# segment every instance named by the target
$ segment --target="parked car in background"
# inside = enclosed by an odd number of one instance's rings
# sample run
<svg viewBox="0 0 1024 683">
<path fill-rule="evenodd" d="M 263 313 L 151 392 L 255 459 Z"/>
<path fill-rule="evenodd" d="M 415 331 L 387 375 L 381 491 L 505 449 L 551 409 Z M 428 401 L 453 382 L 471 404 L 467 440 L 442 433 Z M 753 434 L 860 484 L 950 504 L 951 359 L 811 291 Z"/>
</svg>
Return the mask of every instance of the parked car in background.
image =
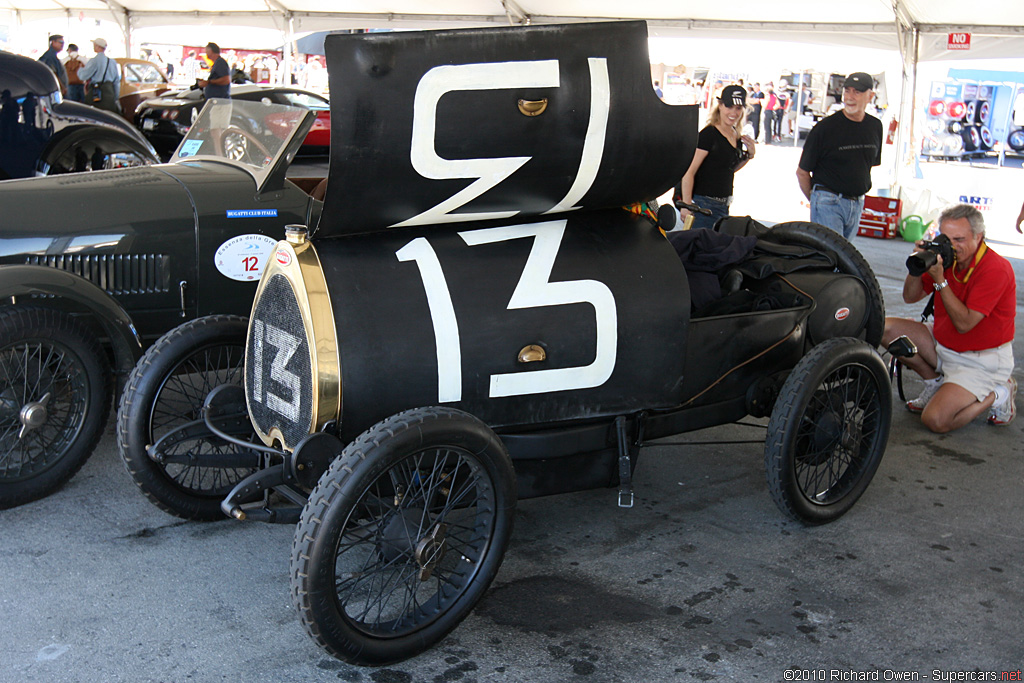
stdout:
<svg viewBox="0 0 1024 683">
<path fill-rule="evenodd" d="M 133 122 L 151 142 L 163 159 L 170 157 L 206 103 L 201 88 L 191 87 L 164 94 L 160 97 L 147 100 L 137 107 Z M 316 118 L 299 151 L 303 154 L 328 154 L 330 142 L 330 106 L 328 100 L 319 94 L 296 88 L 245 83 L 231 85 L 231 96 L 233 100 L 252 101 L 301 107 L 315 112 Z"/>
<path fill-rule="evenodd" d="M 165 93 L 173 87 L 163 68 L 146 60 L 130 58 L 115 58 L 121 72 L 119 101 L 125 118 L 131 121 L 138 106 L 142 102 Z"/>
<path fill-rule="evenodd" d="M 280 223 L 315 221 L 322 205 L 308 194 L 321 179 L 285 180 L 289 162 L 312 124 L 312 113 L 292 107 L 240 101 L 231 103 L 226 115 L 213 122 L 201 116 L 170 164 L 96 172 L 85 178 L 32 178 L 0 182 L 0 510 L 46 495 L 71 477 L 91 454 L 106 420 L 113 397 L 148 344 L 181 322 L 212 314 L 248 315 L 260 274 L 280 231 Z M 254 121 L 266 124 L 253 133 Z"/>
<path fill-rule="evenodd" d="M 159 162 L 156 150 L 137 130 L 117 115 L 62 98 L 56 77 L 46 65 L 27 57 L 0 51 L 0 180 L 91 170 L 108 169 L 150 164 Z"/>
</svg>

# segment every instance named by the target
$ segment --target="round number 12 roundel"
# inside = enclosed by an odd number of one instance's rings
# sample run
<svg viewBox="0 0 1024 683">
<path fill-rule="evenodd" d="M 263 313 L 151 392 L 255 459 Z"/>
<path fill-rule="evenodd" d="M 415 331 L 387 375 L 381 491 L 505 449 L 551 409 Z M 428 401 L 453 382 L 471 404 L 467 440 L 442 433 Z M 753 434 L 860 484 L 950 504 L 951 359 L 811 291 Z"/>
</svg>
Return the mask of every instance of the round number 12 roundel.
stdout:
<svg viewBox="0 0 1024 683">
<path fill-rule="evenodd" d="M 277 242 L 274 238 L 265 235 L 255 234 L 247 234 L 234 237 L 221 244 L 215 252 L 215 266 L 221 274 L 236 281 L 258 281 Z"/>
</svg>

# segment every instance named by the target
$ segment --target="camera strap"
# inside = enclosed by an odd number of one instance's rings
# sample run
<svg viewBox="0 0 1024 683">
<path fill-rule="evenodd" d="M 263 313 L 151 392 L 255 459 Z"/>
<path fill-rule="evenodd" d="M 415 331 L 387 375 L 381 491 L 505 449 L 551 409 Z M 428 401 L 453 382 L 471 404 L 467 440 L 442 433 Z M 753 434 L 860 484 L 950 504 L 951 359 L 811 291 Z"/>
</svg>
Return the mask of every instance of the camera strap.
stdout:
<svg viewBox="0 0 1024 683">
<path fill-rule="evenodd" d="M 973 262 L 963 280 L 956 277 L 956 273 L 955 266 L 952 274 L 954 279 L 961 284 L 965 284 L 967 282 L 987 250 L 987 242 L 982 241 L 977 251 Z"/>
<path fill-rule="evenodd" d="M 961 284 L 966 284 L 987 250 L 987 244 L 983 239 L 976 253 L 972 264 L 962 281 L 956 275 L 956 265 L 953 266 L 951 274 L 954 280 Z M 934 303 L 937 292 L 933 292 L 928 301 L 921 315 L 921 321 L 924 322 L 930 317 L 934 316 Z"/>
</svg>

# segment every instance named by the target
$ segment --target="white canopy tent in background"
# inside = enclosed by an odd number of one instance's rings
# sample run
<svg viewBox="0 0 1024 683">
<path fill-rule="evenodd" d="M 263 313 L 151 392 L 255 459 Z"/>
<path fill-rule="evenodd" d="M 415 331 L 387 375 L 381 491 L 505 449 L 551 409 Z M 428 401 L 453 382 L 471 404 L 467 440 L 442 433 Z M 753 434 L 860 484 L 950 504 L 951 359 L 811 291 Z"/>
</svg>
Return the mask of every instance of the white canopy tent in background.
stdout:
<svg viewBox="0 0 1024 683">
<path fill-rule="evenodd" d="M 6 10 L 16 27 L 40 20 L 64 18 L 67 22 L 114 21 L 120 29 L 129 55 L 138 34 L 154 35 L 147 29 L 176 26 L 232 26 L 264 29 L 268 45 L 246 45 L 251 48 L 291 44 L 298 33 L 355 28 L 445 28 L 541 24 L 628 19 L 647 19 L 653 53 L 678 38 L 709 43 L 709 58 L 726 59 L 735 41 L 804 45 L 805 63 L 815 57 L 814 45 L 857 48 L 862 54 L 897 54 L 902 65 L 903 91 L 899 101 L 900 138 L 913 126 L 917 72 L 919 61 L 1024 58 L 1024 0 L 775 0 L 735 0 L 725 3 L 700 0 L 431 0 L 279 0 L 93 0 L 0 0 L 0 24 Z M 948 51 L 947 37 L 952 32 L 971 33 L 970 51 Z M 169 42 L 167 28 L 160 29 L 154 42 Z M 889 83 L 889 99 L 896 102 L 895 83 Z M 204 32 L 193 30 L 191 36 L 202 36 Z"/>
<path fill-rule="evenodd" d="M 0 9 L 14 13 L 19 24 L 49 18 L 80 17 L 117 21 L 128 38 L 133 30 L 152 26 L 220 24 L 266 28 L 291 33 L 350 28 L 425 28 L 551 23 L 646 18 L 654 36 L 752 37 L 769 40 L 840 44 L 898 50 L 901 35 L 907 48 L 920 36 L 919 57 L 922 61 L 946 57 L 946 34 L 952 31 L 972 32 L 972 57 L 1024 57 L 1024 4 L 1018 0 L 803 0 L 733 0 L 727 3 L 695 0 L 434 0 L 428 4 L 423 0 L 221 0 L 214 5 L 202 0 L 0 0 Z"/>
</svg>

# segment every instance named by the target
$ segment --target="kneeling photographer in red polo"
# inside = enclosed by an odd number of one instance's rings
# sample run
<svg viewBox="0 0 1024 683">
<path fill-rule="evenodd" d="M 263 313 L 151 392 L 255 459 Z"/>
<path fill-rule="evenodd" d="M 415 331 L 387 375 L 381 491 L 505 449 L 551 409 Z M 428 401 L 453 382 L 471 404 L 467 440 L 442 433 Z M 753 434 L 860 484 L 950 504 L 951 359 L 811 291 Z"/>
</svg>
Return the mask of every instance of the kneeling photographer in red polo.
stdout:
<svg viewBox="0 0 1024 683">
<path fill-rule="evenodd" d="M 908 262 L 909 273 L 904 281 L 903 298 L 906 303 L 920 302 L 934 291 L 934 325 L 901 318 L 887 318 L 882 342 L 886 345 L 904 334 L 917 346 L 918 354 L 900 361 L 920 375 L 925 385 L 921 395 L 907 403 L 908 410 L 922 414 L 922 421 L 932 432 L 943 433 L 960 428 L 987 411 L 989 424 L 1000 426 L 1009 424 L 1015 417 L 1016 380 L 1012 376 L 1014 364 L 1012 346 L 1015 331 L 1016 281 L 1010 263 L 986 245 L 984 218 L 975 207 L 962 204 L 947 208 L 939 217 L 940 236 L 931 243 L 919 242 Z"/>
</svg>

